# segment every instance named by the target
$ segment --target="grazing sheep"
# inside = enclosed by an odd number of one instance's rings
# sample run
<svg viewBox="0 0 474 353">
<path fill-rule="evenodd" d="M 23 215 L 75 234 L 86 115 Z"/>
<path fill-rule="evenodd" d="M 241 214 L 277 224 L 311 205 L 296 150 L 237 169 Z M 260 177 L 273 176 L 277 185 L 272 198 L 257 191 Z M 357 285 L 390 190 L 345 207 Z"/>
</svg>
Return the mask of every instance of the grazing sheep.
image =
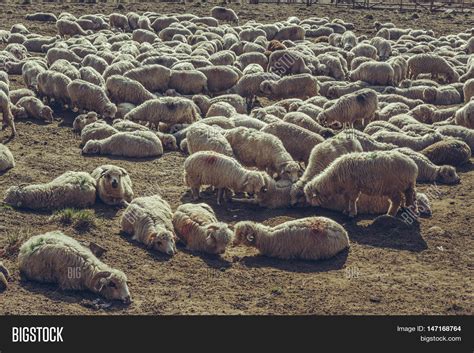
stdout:
<svg viewBox="0 0 474 353">
<path fill-rule="evenodd" d="M 101 201 L 108 205 L 127 205 L 133 198 L 134 194 L 132 188 L 132 183 L 128 172 L 123 168 L 112 165 L 102 165 L 94 170 L 91 175 L 96 181 L 97 194 Z"/>
<path fill-rule="evenodd" d="M 232 116 L 237 114 L 237 113 L 234 107 L 230 104 L 226 102 L 217 102 L 213 104 L 212 104 L 206 114 L 206 117 L 223 116 L 229 118 Z"/>
<path fill-rule="evenodd" d="M 107 94 L 112 101 L 116 103 L 123 103 L 125 102 L 134 104 L 139 105 L 147 101 L 155 98 L 155 96 L 151 93 L 140 83 L 136 81 L 123 76 L 113 75 L 108 78 L 105 85 Z"/>
<path fill-rule="evenodd" d="M 393 144 L 400 147 L 406 147 L 410 148 L 415 151 L 420 151 L 430 145 L 443 139 L 442 135 L 438 133 L 432 133 L 421 136 L 416 137 L 408 135 L 404 132 L 380 131 L 372 135 L 372 136 L 376 141 Z"/>
<path fill-rule="evenodd" d="M 130 293 L 127 284 L 127 278 L 123 272 L 112 268 L 102 262 L 87 248 L 74 239 L 59 231 L 54 231 L 30 237 L 20 248 L 18 258 L 19 268 L 22 275 L 30 280 L 46 283 L 57 283 L 62 290 L 89 290 L 111 300 L 120 300 L 126 303 L 131 303 Z M 80 276 L 70 276 L 70 269 L 80 269 Z"/>
<path fill-rule="evenodd" d="M 187 250 L 203 252 L 214 254 L 223 254 L 227 246 L 231 244 L 233 240 L 233 233 L 226 223 L 218 221 L 214 212 L 211 207 L 204 203 L 194 204 L 187 203 L 179 206 L 176 210 L 173 216 L 173 225 L 179 239 L 186 245 Z"/>
<path fill-rule="evenodd" d="M 42 72 L 37 76 L 37 80 L 38 84 L 37 86 L 38 94 L 40 98 L 46 97 L 50 100 L 53 99 L 57 103 L 63 106 L 70 104 L 70 99 L 67 88 L 70 83 L 72 82 L 70 78 L 60 73 L 48 70 L 43 72 Z"/>
<path fill-rule="evenodd" d="M 293 160 L 291 156 L 286 150 L 282 142 L 276 136 L 256 130 L 242 127 L 235 128 L 222 132 L 229 142 L 237 159 L 246 166 L 252 167 L 256 167 L 262 170 L 266 170 L 272 177 L 275 174 L 279 175 L 281 178 L 296 181 L 300 170 L 299 164 Z"/>
<path fill-rule="evenodd" d="M 282 142 L 285 148 L 295 161 L 303 161 L 307 165 L 311 151 L 315 146 L 324 141 L 324 138 L 320 135 L 290 123 L 282 122 L 276 122 L 267 125 L 260 131 L 271 134 L 279 138 Z"/>
<path fill-rule="evenodd" d="M 408 66 L 407 62 L 403 57 L 399 56 L 395 56 L 387 60 L 387 63 L 391 65 L 392 69 L 394 70 L 394 74 L 393 83 L 396 85 L 406 79 L 408 71 Z"/>
<path fill-rule="evenodd" d="M 308 203 L 314 206 L 318 206 L 328 200 L 332 195 L 337 193 L 344 196 L 346 207 L 342 212 L 354 218 L 357 214 L 357 200 L 361 192 L 370 196 L 387 196 L 390 200 L 391 204 L 387 214 L 392 216 L 396 216 L 404 195 L 406 207 L 416 207 L 415 201 L 416 197 L 415 185 L 419 167 L 410 158 L 396 151 L 378 151 L 376 152 L 364 152 L 345 154 L 338 158 L 320 174 L 307 183 L 304 190 Z"/>
<path fill-rule="evenodd" d="M 200 119 L 200 117 L 197 106 L 189 99 L 181 97 L 162 97 L 150 100 L 149 100 L 138 106 L 125 115 L 124 120 L 141 121 L 146 121 L 157 126 L 160 122 L 171 125 L 181 123 L 192 123 Z"/>
<path fill-rule="evenodd" d="M 328 128 L 322 126 L 308 115 L 299 111 L 294 112 L 290 112 L 284 115 L 283 121 L 289 123 L 299 126 L 307 130 L 311 131 L 320 135 L 325 138 L 329 137 L 334 136 L 334 131 Z"/>
<path fill-rule="evenodd" d="M 49 70 L 59 72 L 69 77 L 71 80 L 80 79 L 81 76 L 78 69 L 68 61 L 64 59 L 59 59 L 54 62 L 54 63 L 50 65 Z"/>
<path fill-rule="evenodd" d="M 380 62 L 371 61 L 363 63 L 354 70 L 350 72 L 349 76 L 351 81 L 363 81 L 368 83 L 372 85 L 390 86 L 394 85 L 394 77 L 395 73 L 391 65 L 384 62 Z"/>
<path fill-rule="evenodd" d="M 283 77 L 277 81 L 265 80 L 260 84 L 260 88 L 262 95 L 274 100 L 280 99 L 293 98 L 307 99 L 317 95 L 319 90 L 319 86 L 317 78 L 312 76 L 309 74 L 296 74 L 298 75 L 287 76 Z"/>
<path fill-rule="evenodd" d="M 12 168 L 15 167 L 15 161 L 13 156 L 11 152 L 8 148 L 8 147 L 2 144 L 0 144 L 0 173 Z"/>
<path fill-rule="evenodd" d="M 189 154 L 193 154 L 199 151 L 213 151 L 231 157 L 233 156 L 232 148 L 227 140 L 217 128 L 200 123 L 196 123 L 191 125 L 187 130 L 186 138 L 187 142 L 187 147 Z"/>
<path fill-rule="evenodd" d="M 257 193 L 265 186 L 263 172 L 248 170 L 242 167 L 238 161 L 231 157 L 211 151 L 201 151 L 193 154 L 186 159 L 184 163 L 184 181 L 191 189 L 193 200 L 199 199 L 200 186 L 205 185 L 211 185 L 218 189 L 217 202 L 219 205 L 223 197 L 223 193 L 226 188 L 238 192 Z"/>
<path fill-rule="evenodd" d="M 88 54 L 90 55 L 85 56 L 81 63 L 81 64 L 83 68 L 87 67 L 91 67 L 96 70 L 96 71 L 102 75 L 109 65 L 105 59 L 97 55 L 93 54 Z"/>
<path fill-rule="evenodd" d="M 153 92 L 165 92 L 168 88 L 171 75 L 171 70 L 165 66 L 159 65 L 145 65 L 140 67 L 131 69 L 126 72 L 124 76 L 130 79 L 137 81 L 143 85 L 148 91 Z"/>
<path fill-rule="evenodd" d="M 11 137 L 17 136 L 16 135 L 16 129 L 14 119 L 14 115 L 13 115 L 11 107 L 12 105 L 10 100 L 8 94 L 1 90 L 0 91 L 0 113 L 1 111 L 3 117 L 2 120 L 2 130 L 4 130 L 8 127 L 10 127 L 12 131 L 11 133 Z"/>
<path fill-rule="evenodd" d="M 474 129 L 474 100 L 470 100 L 469 102 L 455 112 L 455 116 L 454 114 L 456 124 L 467 128 Z"/>
<path fill-rule="evenodd" d="M 223 21 L 232 23 L 236 25 L 238 25 L 239 21 L 239 19 L 237 15 L 233 9 L 227 8 L 219 6 L 216 6 L 211 9 L 211 16 L 220 21 Z"/>
<path fill-rule="evenodd" d="M 204 95 L 194 95 L 192 98 L 193 102 L 196 104 L 203 115 L 206 115 L 211 105 L 215 103 L 223 101 L 231 105 L 236 109 L 237 113 L 243 114 L 247 114 L 247 109 L 246 100 L 238 94 L 228 94 L 210 98 Z"/>
<path fill-rule="evenodd" d="M 464 102 L 467 103 L 471 100 L 472 97 L 474 97 L 474 78 L 467 80 L 464 84 L 463 88 Z"/>
<path fill-rule="evenodd" d="M 6 190 L 4 201 L 8 204 L 14 207 L 32 209 L 58 209 L 70 207 L 79 208 L 85 208 L 94 204 L 96 195 L 96 182 L 88 173 L 68 171 L 50 182 L 43 184 L 37 184 L 13 186 Z"/>
<path fill-rule="evenodd" d="M 48 105 L 44 105 L 42 101 L 35 97 L 26 96 L 22 98 L 17 102 L 16 107 L 23 108 L 25 113 L 27 117 L 42 120 L 49 123 L 53 123 L 53 111 Z"/>
<path fill-rule="evenodd" d="M 117 111 L 116 105 L 111 102 L 107 96 L 103 88 L 82 80 L 73 80 L 67 87 L 67 93 L 71 100 L 71 105 L 80 109 L 88 111 L 94 111 L 103 117 L 113 119 Z"/>
<path fill-rule="evenodd" d="M 53 48 L 49 49 L 46 55 L 46 59 L 48 66 L 51 66 L 54 62 L 58 60 L 63 59 L 71 63 L 79 63 L 83 60 L 80 57 L 70 50 L 69 49 L 59 48 Z"/>
<path fill-rule="evenodd" d="M 132 132 L 118 132 L 102 140 L 89 140 L 82 149 L 83 154 L 95 154 L 119 156 L 135 158 L 157 157 L 163 155 L 163 147 L 160 139 L 152 131 L 136 131 Z"/>
<path fill-rule="evenodd" d="M 344 126 L 348 125 L 352 128 L 355 121 L 362 120 L 363 125 L 367 119 L 368 122 L 373 119 L 378 106 L 378 98 L 376 92 L 371 89 L 363 89 L 353 93 L 343 96 L 336 101 L 334 105 L 323 111 L 319 116 L 319 120 L 330 124 L 338 120 Z"/>
<path fill-rule="evenodd" d="M 80 77 L 83 80 L 101 87 L 105 85 L 105 81 L 101 74 L 92 67 L 83 67 L 79 69 Z"/>
<path fill-rule="evenodd" d="M 171 70 L 171 73 L 169 83 L 169 88 L 177 91 L 178 93 L 186 95 L 200 94 L 207 91 L 207 77 L 201 72 L 197 70 Z"/>
<path fill-rule="evenodd" d="M 22 77 L 25 84 L 27 88 L 35 90 L 37 89 L 38 81 L 38 75 L 46 70 L 46 65 L 42 62 L 34 60 L 29 60 L 22 66 Z"/>
<path fill-rule="evenodd" d="M 407 62 L 408 66 L 409 77 L 412 79 L 416 79 L 420 74 L 425 73 L 429 73 L 433 78 L 437 78 L 439 75 L 443 75 L 447 83 L 458 82 L 460 77 L 454 68 L 449 64 L 447 60 L 440 56 L 436 54 L 428 53 L 422 53 L 410 57 Z"/>
<path fill-rule="evenodd" d="M 118 13 L 113 13 L 109 15 L 109 23 L 111 28 L 116 28 L 121 30 L 125 32 L 130 28 L 129 26 L 128 19 L 126 16 Z"/>
<path fill-rule="evenodd" d="M 87 36 L 87 33 L 77 22 L 66 19 L 60 19 L 56 22 L 56 26 L 58 31 L 59 36 L 63 37 L 68 36 L 72 36 L 70 37 L 77 35 L 83 36 Z"/>
<path fill-rule="evenodd" d="M 459 166 L 466 163 L 470 160 L 471 156 L 471 150 L 465 142 L 454 139 L 448 139 L 441 141 L 437 142 L 430 145 L 420 152 L 427 157 L 432 162 L 437 165 L 444 165 Z"/>
<path fill-rule="evenodd" d="M 121 228 L 125 233 L 133 235 L 132 239 L 144 244 L 148 248 L 173 256 L 177 251 L 175 243 L 175 234 L 173 226 L 173 214 L 169 204 L 159 195 L 135 198 L 129 205 L 121 217 Z"/>
<path fill-rule="evenodd" d="M 235 232 L 236 244 L 241 244 L 257 248 L 262 255 L 284 259 L 293 259 L 314 260 L 327 259 L 332 257 L 343 250 L 349 247 L 349 240 L 347 232 L 340 224 L 328 218 L 322 217 L 308 217 L 283 223 L 274 227 L 270 227 L 259 223 L 248 221 L 238 222 L 235 226 Z"/>
<path fill-rule="evenodd" d="M 412 115 L 414 118 L 422 123 L 431 124 L 444 121 L 449 119 L 453 117 L 458 108 L 457 107 L 453 107 L 442 109 L 433 105 L 427 104 L 423 104 L 417 106 L 410 110 L 409 115 Z"/>
<path fill-rule="evenodd" d="M 236 70 L 231 67 L 223 65 L 219 65 L 215 66 L 209 66 L 203 67 L 196 69 L 205 75 L 207 79 L 207 86 L 209 93 L 215 94 L 226 91 L 231 88 L 237 83 L 241 76 Z"/>
<path fill-rule="evenodd" d="M 98 117 L 97 113 L 93 112 L 88 112 L 87 114 L 83 114 L 79 115 L 74 119 L 73 124 L 73 131 L 76 133 L 81 133 L 84 128 L 84 127 L 97 121 Z"/>
</svg>

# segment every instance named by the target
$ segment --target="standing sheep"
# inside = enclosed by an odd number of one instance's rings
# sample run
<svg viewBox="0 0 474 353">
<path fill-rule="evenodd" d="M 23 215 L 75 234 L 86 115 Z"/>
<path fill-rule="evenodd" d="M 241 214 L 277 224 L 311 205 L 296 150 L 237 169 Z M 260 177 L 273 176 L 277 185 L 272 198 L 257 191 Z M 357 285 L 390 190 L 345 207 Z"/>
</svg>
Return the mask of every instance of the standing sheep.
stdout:
<svg viewBox="0 0 474 353">
<path fill-rule="evenodd" d="M 211 16 L 220 21 L 234 23 L 232 24 L 238 25 L 239 21 L 239 19 L 236 13 L 232 9 L 219 6 L 216 6 L 211 9 Z"/>
<path fill-rule="evenodd" d="M 471 100 L 466 104 L 455 112 L 455 116 L 454 114 L 456 124 L 470 129 L 474 129 L 474 100 Z"/>
<path fill-rule="evenodd" d="M 187 250 L 204 252 L 214 254 L 223 254 L 227 246 L 233 242 L 233 233 L 226 223 L 218 222 L 214 212 L 211 207 L 204 203 L 194 204 L 187 203 L 179 206 L 173 216 L 173 224 L 178 237 L 186 246 Z"/>
<path fill-rule="evenodd" d="M 175 235 L 172 222 L 173 214 L 169 204 L 159 195 L 135 198 L 129 205 L 121 217 L 121 228 L 125 233 L 133 235 L 132 239 L 144 244 L 148 248 L 173 256 L 177 252 L 175 242 Z"/>
<path fill-rule="evenodd" d="M 227 140 L 219 130 L 218 128 L 200 123 L 196 123 L 191 125 L 187 130 L 186 138 L 187 142 L 187 148 L 190 155 L 200 151 L 213 151 L 231 157 L 233 156 L 232 148 Z"/>
<path fill-rule="evenodd" d="M 417 78 L 419 74 L 425 73 L 429 73 L 432 77 L 437 78 L 440 74 L 444 76 L 447 83 L 458 82 L 460 77 L 454 68 L 449 64 L 447 60 L 440 56 L 436 54 L 428 53 L 424 53 L 420 54 L 417 54 L 409 58 L 407 62 L 408 64 L 409 77 L 413 79 Z"/>
<path fill-rule="evenodd" d="M 132 188 L 132 183 L 128 172 L 123 168 L 118 167 L 114 165 L 102 165 L 94 170 L 91 175 L 96 181 L 97 194 L 101 201 L 108 205 L 127 205 L 133 198 L 134 194 Z"/>
<path fill-rule="evenodd" d="M 354 70 L 350 72 L 349 76 L 351 81 L 363 81 L 368 83 L 372 85 L 390 86 L 394 85 L 394 77 L 395 73 L 391 65 L 385 62 L 380 62 L 371 61 L 363 63 Z"/>
<path fill-rule="evenodd" d="M 275 100 L 279 99 L 294 98 L 307 99 L 317 95 L 319 90 L 319 86 L 317 78 L 312 76 L 309 74 L 296 74 L 298 75 L 287 76 L 275 81 L 265 80 L 260 85 L 260 89 L 263 95 Z"/>
<path fill-rule="evenodd" d="M 151 93 L 140 83 L 136 81 L 123 76 L 113 75 L 108 78 L 105 86 L 107 94 L 113 102 L 117 103 L 131 103 L 137 105 L 141 104 L 148 100 L 154 99 L 156 97 Z"/>
<path fill-rule="evenodd" d="M 127 278 L 123 272 L 112 268 L 102 262 L 87 248 L 74 239 L 59 231 L 55 231 L 31 237 L 20 248 L 18 258 L 19 268 L 22 275 L 28 279 L 45 283 L 57 283 L 62 290 L 89 290 L 111 300 L 121 300 L 127 303 L 131 303 L 130 293 L 127 284 Z M 70 269 L 80 270 L 80 276 L 70 276 Z"/>
<path fill-rule="evenodd" d="M 271 227 L 258 223 L 248 221 L 238 222 L 235 227 L 236 244 L 241 244 L 257 248 L 262 255 L 284 259 L 318 260 L 331 258 L 349 246 L 349 240 L 347 232 L 340 224 L 328 218 L 322 217 L 309 217 L 290 221 Z"/>
<path fill-rule="evenodd" d="M 47 97 L 50 101 L 52 99 L 63 107 L 70 104 L 70 99 L 67 88 L 70 83 L 72 82 L 70 78 L 65 75 L 64 74 L 48 70 L 40 73 L 37 77 L 37 81 L 38 83 L 37 87 L 39 98 Z"/>
<path fill-rule="evenodd" d="M 67 87 L 67 93 L 71 100 L 72 107 L 76 107 L 83 110 L 92 111 L 96 112 L 105 118 L 113 119 L 117 111 L 116 105 L 111 102 L 107 96 L 103 88 L 82 80 L 73 80 Z"/>
</svg>

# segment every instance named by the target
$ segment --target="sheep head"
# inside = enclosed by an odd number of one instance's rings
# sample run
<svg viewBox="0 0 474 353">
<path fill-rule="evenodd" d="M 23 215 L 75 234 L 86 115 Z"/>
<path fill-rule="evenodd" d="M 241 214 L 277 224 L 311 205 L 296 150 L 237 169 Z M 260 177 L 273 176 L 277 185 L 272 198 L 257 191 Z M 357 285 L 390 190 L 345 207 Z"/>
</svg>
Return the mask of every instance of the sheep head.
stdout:
<svg viewBox="0 0 474 353">
<path fill-rule="evenodd" d="M 304 188 L 304 192 L 306 199 L 307 202 L 313 206 L 319 206 L 323 203 L 323 199 L 322 195 L 317 187 L 314 183 L 310 182 Z"/>
<path fill-rule="evenodd" d="M 95 274 L 92 280 L 92 288 L 94 292 L 98 293 L 107 299 L 112 300 L 120 300 L 126 303 L 131 303 L 131 299 L 130 294 L 127 283 L 127 279 L 124 273 L 120 271 L 116 270 L 110 270 L 108 271 L 101 271 Z"/>
<path fill-rule="evenodd" d="M 149 238 L 148 247 L 160 252 L 164 253 L 172 257 L 177 252 L 176 248 L 175 235 L 171 231 L 164 229 L 157 229 L 148 236 L 148 240 Z"/>
<path fill-rule="evenodd" d="M 123 187 L 122 178 L 128 175 L 128 172 L 124 169 L 119 167 L 113 166 L 109 166 L 103 169 L 100 175 L 99 181 L 100 185 L 104 188 L 107 194 L 114 195 L 118 195 L 123 196 Z"/>
<path fill-rule="evenodd" d="M 103 111 L 103 114 L 102 114 L 105 119 L 113 119 L 115 116 L 117 112 L 117 107 L 115 104 L 111 103 L 106 105 Z"/>
<path fill-rule="evenodd" d="M 260 91 L 266 96 L 271 96 L 273 95 L 274 87 L 274 83 L 270 81 L 263 81 L 260 85 Z"/>
<path fill-rule="evenodd" d="M 42 108 L 40 112 L 40 116 L 46 121 L 49 122 L 53 122 L 53 110 L 48 106 L 46 106 Z"/>
<path fill-rule="evenodd" d="M 299 172 L 301 171 L 301 167 L 300 166 L 297 162 L 293 161 L 289 161 L 282 165 L 279 174 L 281 178 L 285 180 L 289 180 L 293 182 L 297 181 L 299 177 Z"/>
<path fill-rule="evenodd" d="M 250 171 L 246 177 L 243 183 L 243 191 L 247 193 L 253 194 L 259 192 L 266 187 L 266 185 L 263 174 L 260 172 L 254 171 Z"/>
<path fill-rule="evenodd" d="M 444 165 L 444 166 L 439 167 L 436 179 L 438 182 L 446 184 L 456 184 L 460 182 L 460 177 L 457 175 L 456 170 L 454 167 L 448 165 Z"/>
<path fill-rule="evenodd" d="M 236 245 L 241 244 L 248 246 L 251 246 L 255 245 L 256 241 L 256 234 L 255 227 L 253 223 L 248 221 L 241 221 L 243 222 L 238 222 L 235 226 L 235 240 L 234 242 Z"/>
<path fill-rule="evenodd" d="M 83 154 L 99 154 L 100 152 L 100 141 L 96 140 L 91 140 L 87 142 L 83 148 L 82 151 Z"/>
<path fill-rule="evenodd" d="M 427 87 L 423 92 L 423 96 L 424 100 L 430 103 L 431 103 L 435 102 L 437 94 L 437 89 L 433 87 Z"/>
<path fill-rule="evenodd" d="M 218 222 L 220 223 L 214 223 L 207 225 L 206 230 L 206 242 L 208 247 L 208 251 L 215 254 L 222 254 L 225 252 L 227 245 L 231 243 L 234 237 L 233 231 L 229 228 L 227 224 Z"/>
</svg>

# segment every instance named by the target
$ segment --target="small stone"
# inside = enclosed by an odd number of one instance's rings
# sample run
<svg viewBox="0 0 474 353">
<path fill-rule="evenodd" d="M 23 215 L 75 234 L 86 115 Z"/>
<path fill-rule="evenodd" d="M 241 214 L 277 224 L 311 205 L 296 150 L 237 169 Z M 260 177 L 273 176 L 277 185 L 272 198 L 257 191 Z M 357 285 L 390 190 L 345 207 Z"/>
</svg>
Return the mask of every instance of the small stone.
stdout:
<svg viewBox="0 0 474 353">
<path fill-rule="evenodd" d="M 381 298 L 377 296 L 372 296 L 368 299 L 372 302 L 375 303 L 379 303 L 381 302 Z"/>
</svg>

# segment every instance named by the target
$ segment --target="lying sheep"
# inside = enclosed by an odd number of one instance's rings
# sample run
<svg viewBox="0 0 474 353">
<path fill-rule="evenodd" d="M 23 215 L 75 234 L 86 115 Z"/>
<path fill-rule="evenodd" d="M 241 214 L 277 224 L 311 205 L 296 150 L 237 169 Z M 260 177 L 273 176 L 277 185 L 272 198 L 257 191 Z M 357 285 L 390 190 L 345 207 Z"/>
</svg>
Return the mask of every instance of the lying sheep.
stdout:
<svg viewBox="0 0 474 353">
<path fill-rule="evenodd" d="M 378 111 L 376 113 L 375 119 L 378 120 L 387 121 L 392 117 L 400 114 L 404 114 L 409 112 L 410 110 L 408 106 L 406 104 L 402 103 L 389 103 L 386 105 Z"/>
<path fill-rule="evenodd" d="M 109 125 L 102 120 L 98 120 L 89 124 L 88 124 L 82 129 L 81 134 L 81 146 L 83 146 L 90 140 L 101 140 L 109 137 L 119 132 L 118 130 Z"/>
<path fill-rule="evenodd" d="M 101 201 L 108 205 L 127 205 L 133 198 L 134 194 L 132 188 L 132 183 L 128 172 L 123 168 L 112 165 L 102 165 L 94 170 L 91 175 L 96 181 L 97 194 Z"/>
<path fill-rule="evenodd" d="M 309 74 L 298 74 L 296 75 L 288 76 L 284 77 L 277 81 L 264 80 L 260 85 L 260 89 L 263 95 L 271 99 L 275 100 L 289 98 L 296 98 L 307 99 L 317 95 L 319 90 L 319 86 L 317 78 L 312 76 Z"/>
<path fill-rule="evenodd" d="M 151 93 L 140 83 L 136 81 L 123 76 L 113 75 L 108 78 L 105 86 L 108 97 L 115 103 L 122 103 L 126 102 L 134 104 L 139 105 L 147 101 L 155 98 L 155 96 Z"/>
<path fill-rule="evenodd" d="M 350 72 L 349 77 L 351 81 L 363 81 L 373 85 L 391 86 L 394 85 L 394 77 L 395 73 L 391 65 L 385 62 L 381 62 L 369 61 L 362 64 L 354 70 Z"/>
<path fill-rule="evenodd" d="M 324 110 L 319 116 L 319 120 L 330 124 L 338 120 L 344 126 L 349 126 L 352 128 L 355 121 L 360 120 L 364 123 L 373 119 L 378 106 L 378 98 L 376 92 L 371 89 L 363 89 L 339 98 L 330 108 Z"/>
<path fill-rule="evenodd" d="M 214 212 L 211 207 L 204 203 L 194 204 L 187 203 L 179 206 L 176 210 L 173 216 L 173 225 L 180 240 L 186 245 L 186 249 L 193 251 L 197 251 L 215 254 L 223 254 L 227 246 L 231 244 L 233 240 L 233 233 L 226 223 L 218 221 Z"/>
<path fill-rule="evenodd" d="M 466 104 L 455 112 L 454 119 L 456 124 L 467 128 L 474 129 L 474 100 L 471 100 Z"/>
<path fill-rule="evenodd" d="M 232 148 L 227 140 L 217 128 L 200 123 L 192 124 L 187 130 L 186 138 L 187 142 L 187 148 L 190 155 L 200 151 L 212 151 L 231 157 L 233 156 Z"/>
<path fill-rule="evenodd" d="M 4 201 L 8 204 L 14 207 L 32 209 L 60 209 L 69 207 L 80 208 L 85 208 L 94 204 L 96 195 L 96 185 L 95 181 L 88 173 L 68 171 L 55 179 L 48 183 L 27 185 L 13 186 L 6 190 Z"/>
<path fill-rule="evenodd" d="M 378 96 L 379 102 L 380 103 L 402 103 L 406 105 L 411 109 L 412 109 L 417 106 L 425 103 L 421 100 L 415 100 L 394 94 L 384 94 Z"/>
<path fill-rule="evenodd" d="M 43 102 L 35 97 L 31 97 L 27 96 L 22 98 L 17 102 L 16 106 L 23 109 L 27 117 L 42 120 L 49 123 L 53 123 L 53 111 L 50 107 L 43 104 Z"/>
<path fill-rule="evenodd" d="M 298 180 L 298 173 L 300 169 L 299 164 L 293 160 L 291 156 L 286 150 L 282 143 L 276 136 L 256 130 L 242 127 L 239 127 L 222 132 L 229 142 L 237 159 L 246 166 L 252 167 L 256 167 L 262 170 L 266 170 L 272 177 L 275 173 L 282 178 L 294 181 Z"/>
<path fill-rule="evenodd" d="M 445 165 L 458 166 L 466 163 L 470 160 L 471 156 L 471 150 L 465 142 L 454 139 L 448 139 L 431 144 L 420 152 L 428 158 L 432 162 L 437 165 Z"/>
<path fill-rule="evenodd" d="M 462 126 L 452 125 L 446 125 L 442 126 L 436 127 L 436 130 L 440 133 L 445 136 L 450 136 L 461 140 L 465 142 L 470 148 L 472 151 L 474 148 L 474 130 Z"/>
<path fill-rule="evenodd" d="M 152 131 L 137 131 L 133 132 L 118 132 L 102 140 L 89 140 L 82 149 L 83 154 L 95 154 L 119 156 L 135 158 L 157 157 L 163 155 L 163 147 L 160 139 Z"/>
<path fill-rule="evenodd" d="M 1 90 L 0 91 L 0 111 L 2 114 L 2 130 L 4 130 L 8 127 L 10 127 L 12 131 L 11 133 L 11 137 L 17 136 L 16 135 L 16 129 L 14 119 L 14 115 L 13 115 L 11 107 L 12 105 L 10 100 L 8 94 Z"/>
<path fill-rule="evenodd" d="M 372 135 L 373 138 L 378 141 L 381 142 L 393 144 L 400 147 L 406 147 L 410 148 L 415 151 L 420 151 L 430 145 L 443 139 L 442 135 L 438 133 L 433 133 L 415 137 L 414 136 L 410 136 L 403 132 L 380 131 Z"/>
<path fill-rule="evenodd" d="M 146 121 L 157 126 L 160 122 L 170 125 L 180 123 L 192 123 L 200 119 L 200 117 L 197 106 L 191 100 L 180 97 L 161 97 L 155 99 L 149 100 L 140 105 L 125 115 L 125 120 L 140 121 Z"/>
<path fill-rule="evenodd" d="M 241 114 L 247 114 L 247 109 L 246 100 L 238 94 L 228 94 L 210 98 L 204 95 L 196 95 L 192 97 L 193 102 L 196 104 L 203 115 L 206 115 L 211 105 L 222 101 L 227 103 L 233 106 L 237 112 Z"/>
<path fill-rule="evenodd" d="M 387 121 L 379 120 L 370 123 L 365 127 L 363 132 L 369 135 L 372 135 L 380 131 L 384 131 L 397 132 L 401 133 L 404 131 L 403 130 Z M 418 124 L 416 125 L 420 125 L 422 124 Z"/>
<path fill-rule="evenodd" d="M 125 233 L 133 235 L 132 239 L 144 244 L 147 248 L 155 250 L 166 254 L 172 256 L 177 253 L 175 242 L 175 235 L 172 221 L 173 219 L 173 213 L 168 203 L 159 195 L 135 198 L 129 205 L 121 217 L 121 228 Z"/>
<path fill-rule="evenodd" d="M 274 227 L 270 227 L 262 224 L 249 221 L 238 222 L 235 226 L 235 232 L 236 244 L 241 244 L 257 248 L 262 255 L 284 259 L 292 259 L 317 260 L 330 258 L 345 249 L 349 247 L 349 240 L 347 232 L 340 224 L 328 218 L 322 217 L 308 217 L 283 223 Z M 280 245 L 285 243 L 285 247 Z"/>
<path fill-rule="evenodd" d="M 431 103 L 435 105 L 449 105 L 460 104 L 463 100 L 461 95 L 458 90 L 454 87 L 450 86 L 444 86 L 440 88 L 430 87 L 425 88 L 423 92 L 423 100 L 426 102 Z"/>
<path fill-rule="evenodd" d="M 320 205 L 336 193 L 342 194 L 347 208 L 342 212 L 354 218 L 357 214 L 357 199 L 361 193 L 372 196 L 387 196 L 390 200 L 391 204 L 387 214 L 392 216 L 396 216 L 404 196 L 406 206 L 416 208 L 415 200 L 416 196 L 415 186 L 418 173 L 418 167 L 410 158 L 396 151 L 380 151 L 376 152 L 363 152 L 346 154 L 338 158 L 320 174 L 307 183 L 304 190 L 308 203 L 314 206 Z"/>
<path fill-rule="evenodd" d="M 442 109 L 433 105 L 427 104 L 421 104 L 410 110 L 409 114 L 413 116 L 417 120 L 423 123 L 430 124 L 447 120 L 454 116 L 455 113 L 458 108 L 457 107 L 453 107 Z"/>
<path fill-rule="evenodd" d="M 211 185 L 218 189 L 217 202 L 219 205 L 223 197 L 223 193 L 225 189 L 230 189 L 236 192 L 258 193 L 265 185 L 262 172 L 248 170 L 242 167 L 239 162 L 232 158 L 212 151 L 201 151 L 193 154 L 186 159 L 184 163 L 184 181 L 191 189 L 193 200 L 199 199 L 200 186 L 205 185 Z"/>
<path fill-rule="evenodd" d="M 15 161 L 13 155 L 6 145 L 0 144 L 0 173 L 2 173 L 9 169 L 14 168 L 15 166 Z"/>
<path fill-rule="evenodd" d="M 86 114 L 82 114 L 76 117 L 73 122 L 73 131 L 76 133 L 81 133 L 84 128 L 84 127 L 97 121 L 98 117 L 97 113 L 93 112 L 89 112 Z"/>
<path fill-rule="evenodd" d="M 103 88 L 82 80 L 73 80 L 67 87 L 67 93 L 71 100 L 71 105 L 80 109 L 90 111 L 94 111 L 103 117 L 113 119 L 117 111 L 116 105 L 111 102 L 107 96 Z"/>
<path fill-rule="evenodd" d="M 126 303 L 131 303 L 130 293 L 127 284 L 127 278 L 123 272 L 112 268 L 102 262 L 87 248 L 74 239 L 59 231 L 55 231 L 30 237 L 20 248 L 18 259 L 20 274 L 30 280 L 47 283 L 57 283 L 62 290 L 89 290 L 111 300 L 120 300 Z M 70 269 L 81 269 L 80 276 L 70 276 Z"/>
<path fill-rule="evenodd" d="M 407 62 L 408 66 L 409 78 L 416 79 L 421 73 L 429 73 L 432 77 L 437 78 L 439 74 L 444 76 L 447 83 L 458 82 L 460 77 L 458 73 L 454 69 L 444 58 L 436 54 L 428 53 L 424 53 L 422 54 L 417 54 L 409 58 Z"/>
<path fill-rule="evenodd" d="M 285 148 L 295 161 L 303 161 L 307 165 L 311 151 L 315 146 L 324 141 L 324 138 L 320 135 L 290 123 L 280 122 L 275 122 L 267 125 L 261 129 L 262 132 L 271 134 L 279 138 L 282 142 Z"/>
<path fill-rule="evenodd" d="M 15 105 L 21 98 L 26 97 L 35 97 L 36 95 L 32 90 L 25 88 L 21 88 L 19 89 L 13 90 L 9 92 L 9 97 L 12 104 Z"/>
</svg>

